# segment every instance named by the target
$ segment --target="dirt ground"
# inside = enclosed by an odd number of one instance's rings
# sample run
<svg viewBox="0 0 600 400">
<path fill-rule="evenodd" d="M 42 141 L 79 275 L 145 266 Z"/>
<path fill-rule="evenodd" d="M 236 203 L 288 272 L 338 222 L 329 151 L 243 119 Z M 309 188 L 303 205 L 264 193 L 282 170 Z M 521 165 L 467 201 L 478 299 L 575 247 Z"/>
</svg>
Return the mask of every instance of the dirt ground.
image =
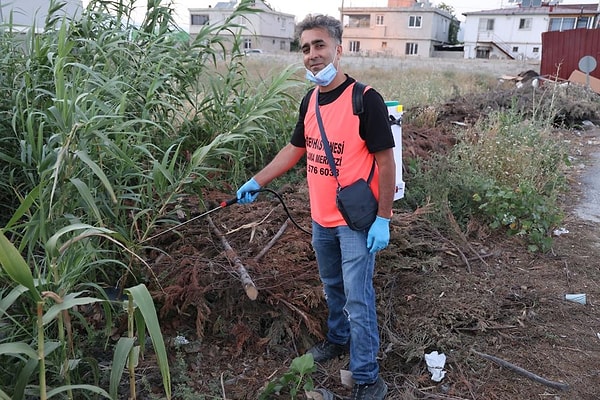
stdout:
<svg viewBox="0 0 600 400">
<path fill-rule="evenodd" d="M 381 342 L 381 374 L 391 387 L 387 399 L 513 399 L 588 400 L 600 398 L 600 316 L 595 302 L 600 301 L 600 232 L 597 224 L 577 218 L 573 209 L 581 196 L 580 176 L 591 153 L 600 151 L 600 131 L 570 129 L 557 132 L 571 143 L 573 165 L 568 175 L 573 189 L 565 195 L 564 233 L 555 237 L 552 251 L 546 254 L 530 254 L 522 241 L 479 227 L 467 236 L 444 237 L 426 221 L 421 210 L 410 212 L 398 208 L 391 222 L 391 245 L 377 256 L 376 283 Z M 262 192 L 258 201 L 249 205 L 233 205 L 187 225 L 178 231 L 159 236 L 154 244 L 165 252 L 147 255 L 158 278 L 153 288 L 172 359 L 172 378 L 177 398 L 224 399 L 256 399 L 269 381 L 283 376 L 293 359 L 323 337 L 327 313 L 309 235 L 290 222 L 277 196 Z M 470 122 L 483 110 L 483 99 L 455 99 L 439 111 L 440 119 L 434 130 L 403 125 L 405 158 L 442 150 L 453 144 L 452 121 Z M 341 399 L 351 391 L 340 384 L 340 370 L 348 369 L 348 357 L 321 364 L 313 375 L 315 386 L 329 389 Z M 295 222 L 309 231 L 310 218 L 305 187 L 276 187 Z M 423 355 L 433 351 L 446 354 L 445 376 L 441 382 L 432 382 Z M 250 299 L 239 280 L 237 263 L 242 263 L 259 292 L 256 300 Z M 205 193 L 206 206 L 189 205 L 203 211 L 233 196 L 235 187 L 231 191 Z M 585 305 L 563 299 L 566 293 L 586 293 L 587 301 Z M 160 381 L 150 359 L 144 373 L 150 382 Z M 502 366 L 484 356 L 493 356 L 513 366 Z M 488 98 L 497 105 L 505 95 Z M 272 398 L 290 399 L 289 392 Z M 232 247 L 225 252 L 223 239 Z"/>
</svg>

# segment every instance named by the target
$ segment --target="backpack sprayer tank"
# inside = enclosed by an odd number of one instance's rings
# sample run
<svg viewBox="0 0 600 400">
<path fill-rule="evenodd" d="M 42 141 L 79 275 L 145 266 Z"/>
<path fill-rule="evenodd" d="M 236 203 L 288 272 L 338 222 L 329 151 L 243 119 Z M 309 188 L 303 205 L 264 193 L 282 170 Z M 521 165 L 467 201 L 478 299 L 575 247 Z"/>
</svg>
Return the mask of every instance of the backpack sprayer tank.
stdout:
<svg viewBox="0 0 600 400">
<path fill-rule="evenodd" d="M 404 197 L 405 184 L 403 180 L 402 143 L 402 124 L 403 106 L 397 101 L 386 101 L 386 105 L 388 109 L 392 133 L 395 142 L 395 146 L 393 150 L 396 168 L 396 179 L 394 201 Z"/>
</svg>

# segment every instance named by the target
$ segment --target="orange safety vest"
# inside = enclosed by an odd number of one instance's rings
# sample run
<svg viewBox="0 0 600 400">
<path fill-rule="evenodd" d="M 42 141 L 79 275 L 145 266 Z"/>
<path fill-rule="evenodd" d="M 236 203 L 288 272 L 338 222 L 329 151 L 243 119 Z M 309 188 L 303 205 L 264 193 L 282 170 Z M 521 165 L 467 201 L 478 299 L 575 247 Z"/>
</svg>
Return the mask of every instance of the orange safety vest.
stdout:
<svg viewBox="0 0 600 400">
<path fill-rule="evenodd" d="M 365 141 L 360 137 L 359 130 L 360 121 L 358 116 L 353 114 L 352 101 L 352 84 L 345 89 L 338 99 L 331 103 L 320 107 L 320 111 L 326 135 L 330 145 L 338 173 L 338 179 L 342 187 L 346 186 L 361 178 L 367 180 L 373 164 L 374 156 L 368 151 Z M 333 176 L 324 149 L 315 111 L 315 104 L 319 90 L 315 89 L 310 99 L 304 121 L 304 128 L 306 143 L 307 175 L 312 219 L 323 227 L 332 227 L 347 225 L 336 205 L 337 182 Z M 376 165 L 371 184 L 371 188 L 377 200 L 379 196 L 378 189 L 378 169 Z"/>
</svg>

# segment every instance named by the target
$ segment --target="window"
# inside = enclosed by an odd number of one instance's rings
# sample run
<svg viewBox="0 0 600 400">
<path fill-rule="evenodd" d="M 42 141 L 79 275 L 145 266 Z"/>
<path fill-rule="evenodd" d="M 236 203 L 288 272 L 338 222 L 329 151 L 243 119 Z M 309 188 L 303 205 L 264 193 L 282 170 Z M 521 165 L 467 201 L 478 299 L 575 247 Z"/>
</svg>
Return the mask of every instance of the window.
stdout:
<svg viewBox="0 0 600 400">
<path fill-rule="evenodd" d="M 562 30 L 567 30 L 576 28 L 575 27 L 576 19 L 574 18 L 565 18 L 563 19 Z"/>
<path fill-rule="evenodd" d="M 517 46 L 513 46 L 512 48 L 512 52 L 515 53 L 517 53 L 519 51 L 519 47 Z"/>
<path fill-rule="evenodd" d="M 191 25 L 208 25 L 209 23 L 209 17 L 208 15 L 204 15 L 192 14 L 191 17 Z"/>
<path fill-rule="evenodd" d="M 530 18 L 521 18 L 519 21 L 519 30 L 531 30 L 532 23 L 532 19 Z"/>
<path fill-rule="evenodd" d="M 289 49 L 287 47 L 287 42 L 285 40 L 281 40 L 280 43 L 280 47 L 279 45 L 280 50 L 285 50 Z"/>
<path fill-rule="evenodd" d="M 583 17 L 579 17 L 577 20 L 576 28 L 587 28 L 591 26 L 590 23 L 591 18 L 588 16 L 581 16 Z"/>
<path fill-rule="evenodd" d="M 244 39 L 243 48 L 246 49 L 251 49 L 252 47 L 252 40 L 250 39 Z"/>
<path fill-rule="evenodd" d="M 533 53 L 539 53 L 539 47 L 533 47 L 532 50 Z"/>
<path fill-rule="evenodd" d="M 548 30 L 551 31 L 559 31 L 561 30 L 562 18 L 551 18 L 549 23 L 549 27 Z"/>
<path fill-rule="evenodd" d="M 563 31 L 567 30 L 574 29 L 576 25 L 576 18 L 551 18 L 550 20 L 549 27 L 548 31 Z"/>
<path fill-rule="evenodd" d="M 370 15 L 366 14 L 364 15 L 360 14 L 362 15 L 351 15 L 349 16 L 348 27 L 353 28 L 366 28 L 370 27 Z"/>
<path fill-rule="evenodd" d="M 422 23 L 422 16 L 409 16 L 409 27 L 416 28 L 417 28 L 421 27 Z"/>
<path fill-rule="evenodd" d="M 360 50 L 360 41 L 350 41 L 349 44 L 349 51 L 352 52 L 359 52 Z"/>
<path fill-rule="evenodd" d="M 491 51 L 492 50 L 488 47 L 478 47 L 476 50 L 476 58 L 481 59 L 489 59 Z"/>
<path fill-rule="evenodd" d="M 492 31 L 494 30 L 494 19 L 483 18 L 479 20 L 479 26 L 478 28 L 479 32 Z"/>
<path fill-rule="evenodd" d="M 376 25 L 379 26 L 383 26 L 384 24 L 384 15 L 376 15 Z"/>
<path fill-rule="evenodd" d="M 418 53 L 418 44 L 416 43 L 407 42 L 406 44 L 405 53 L 407 55 L 417 55 Z"/>
<path fill-rule="evenodd" d="M 387 47 L 387 42 L 385 41 L 381 43 L 381 47 L 382 49 L 386 49 Z"/>
<path fill-rule="evenodd" d="M 521 7 L 541 7 L 542 3 L 542 0 L 522 0 L 521 3 Z"/>
</svg>

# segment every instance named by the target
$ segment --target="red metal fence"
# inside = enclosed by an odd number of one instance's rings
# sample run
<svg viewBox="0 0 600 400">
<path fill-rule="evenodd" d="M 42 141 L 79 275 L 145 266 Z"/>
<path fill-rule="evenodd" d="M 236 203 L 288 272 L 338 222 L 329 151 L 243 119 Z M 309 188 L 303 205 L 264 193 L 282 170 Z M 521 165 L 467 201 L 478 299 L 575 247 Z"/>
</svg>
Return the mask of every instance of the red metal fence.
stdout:
<svg viewBox="0 0 600 400">
<path fill-rule="evenodd" d="M 540 68 L 540 75 L 545 76 L 557 77 L 566 80 L 574 70 L 579 70 L 578 65 L 581 58 L 585 56 L 593 56 L 596 60 L 598 65 L 594 71 L 590 72 L 590 76 L 600 78 L 600 29 L 576 29 L 559 32 L 555 31 L 542 33 L 542 56 Z"/>
</svg>

